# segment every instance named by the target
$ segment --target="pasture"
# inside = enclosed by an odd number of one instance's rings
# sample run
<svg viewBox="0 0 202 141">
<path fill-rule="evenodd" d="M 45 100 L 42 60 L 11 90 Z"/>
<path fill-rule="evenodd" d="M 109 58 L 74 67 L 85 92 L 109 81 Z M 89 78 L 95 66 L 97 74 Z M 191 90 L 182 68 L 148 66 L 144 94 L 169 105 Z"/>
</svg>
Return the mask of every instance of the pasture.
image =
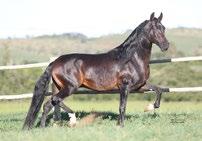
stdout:
<svg viewBox="0 0 202 141">
<path fill-rule="evenodd" d="M 43 129 L 37 128 L 37 127 L 30 131 L 21 131 L 24 119 L 30 103 L 30 100 L 14 101 L 0 101 L 0 140 L 5 141 L 20 141 L 24 140 L 31 141 L 45 141 L 43 140 L 53 141 L 57 140 L 64 141 L 73 140 L 75 141 L 80 140 L 113 141 L 125 140 L 129 141 L 138 140 L 179 140 L 177 141 L 186 140 L 200 140 L 202 137 L 202 102 L 162 102 L 161 108 L 155 111 L 155 113 L 144 113 L 143 110 L 146 105 L 151 102 L 147 101 L 136 101 L 130 100 L 130 96 L 127 107 L 125 127 L 121 128 L 118 126 L 116 124 L 118 116 L 118 100 L 106 101 L 92 101 L 83 101 L 73 100 L 73 98 L 70 98 L 65 101 L 66 104 L 70 105 L 70 107 L 76 111 L 77 118 L 81 119 L 87 115 L 94 111 L 98 112 L 100 116 L 96 118 L 93 122 L 80 127 L 69 128 L 66 123 L 65 119 L 67 119 L 67 114 L 63 113 L 63 123 L 60 127 L 58 126 L 53 126 L 53 122 L 50 114 L 49 118 L 50 118 L 47 128 Z M 40 114 L 36 122 L 39 122 Z"/>
</svg>

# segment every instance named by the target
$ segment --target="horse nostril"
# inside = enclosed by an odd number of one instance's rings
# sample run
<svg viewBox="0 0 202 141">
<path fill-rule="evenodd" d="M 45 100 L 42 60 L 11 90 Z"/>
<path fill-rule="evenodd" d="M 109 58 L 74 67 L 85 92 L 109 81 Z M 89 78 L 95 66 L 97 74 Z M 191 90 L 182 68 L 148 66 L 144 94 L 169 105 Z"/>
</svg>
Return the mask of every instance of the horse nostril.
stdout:
<svg viewBox="0 0 202 141">
<path fill-rule="evenodd" d="M 171 43 L 167 42 L 167 48 L 169 48 L 170 44 Z"/>
<path fill-rule="evenodd" d="M 165 44 L 163 45 L 165 49 L 165 50 L 169 50 L 168 49 L 170 45 L 169 42 L 165 42 L 167 43 L 163 43 Z"/>
</svg>

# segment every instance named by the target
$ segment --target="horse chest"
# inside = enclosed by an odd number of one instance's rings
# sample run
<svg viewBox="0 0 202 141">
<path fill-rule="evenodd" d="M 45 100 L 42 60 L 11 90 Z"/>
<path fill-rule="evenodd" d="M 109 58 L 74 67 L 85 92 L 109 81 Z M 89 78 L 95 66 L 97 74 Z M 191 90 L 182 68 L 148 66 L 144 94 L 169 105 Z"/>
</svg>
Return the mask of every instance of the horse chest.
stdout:
<svg viewBox="0 0 202 141">
<path fill-rule="evenodd" d="M 140 65 L 138 69 L 137 67 L 137 71 L 139 72 L 140 81 L 145 82 L 147 81 L 149 77 L 150 71 L 149 65 L 145 64 L 144 65 Z"/>
<path fill-rule="evenodd" d="M 141 78 L 146 81 L 149 77 L 150 71 L 149 62 L 149 58 L 148 56 L 142 57 L 141 57 L 136 53 L 135 53 L 131 62 L 134 67 L 134 69 L 136 69 L 139 73 L 139 75 L 143 77 Z"/>
<path fill-rule="evenodd" d="M 121 77 L 121 78 L 126 77 L 131 79 L 131 83 L 136 84 L 141 84 L 146 82 L 149 77 L 149 65 L 139 62 L 140 63 L 135 62 L 131 62 L 129 63 L 123 67 L 123 68 L 120 73 Z"/>
</svg>

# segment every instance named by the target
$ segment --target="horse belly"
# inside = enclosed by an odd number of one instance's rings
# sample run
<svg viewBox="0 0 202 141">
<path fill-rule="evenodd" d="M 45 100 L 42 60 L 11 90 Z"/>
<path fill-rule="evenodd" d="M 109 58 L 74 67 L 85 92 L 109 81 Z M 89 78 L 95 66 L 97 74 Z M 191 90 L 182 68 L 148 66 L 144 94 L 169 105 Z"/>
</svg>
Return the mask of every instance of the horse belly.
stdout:
<svg viewBox="0 0 202 141">
<path fill-rule="evenodd" d="M 115 75 L 109 73 L 105 74 L 97 75 L 99 74 L 93 74 L 89 77 L 86 77 L 83 83 L 83 85 L 91 89 L 100 91 L 109 90 L 115 89 L 119 88 L 117 86 L 117 80 Z"/>
</svg>

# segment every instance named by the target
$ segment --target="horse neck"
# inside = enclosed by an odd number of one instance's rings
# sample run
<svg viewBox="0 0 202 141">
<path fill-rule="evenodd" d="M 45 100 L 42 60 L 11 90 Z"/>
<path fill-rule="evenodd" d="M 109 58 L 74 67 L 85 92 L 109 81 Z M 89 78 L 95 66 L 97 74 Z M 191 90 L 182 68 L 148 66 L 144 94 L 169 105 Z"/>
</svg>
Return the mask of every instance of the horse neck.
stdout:
<svg viewBox="0 0 202 141">
<path fill-rule="evenodd" d="M 127 51 L 128 52 L 132 54 L 128 56 L 130 56 L 133 61 L 133 59 L 137 59 L 138 56 L 139 58 L 139 59 L 143 60 L 145 64 L 149 64 L 150 58 L 151 56 L 152 44 L 149 40 L 146 35 L 142 34 L 138 36 L 139 37 L 134 38 L 134 40 L 130 42 L 131 43 L 125 46 L 125 47 Z"/>
</svg>

